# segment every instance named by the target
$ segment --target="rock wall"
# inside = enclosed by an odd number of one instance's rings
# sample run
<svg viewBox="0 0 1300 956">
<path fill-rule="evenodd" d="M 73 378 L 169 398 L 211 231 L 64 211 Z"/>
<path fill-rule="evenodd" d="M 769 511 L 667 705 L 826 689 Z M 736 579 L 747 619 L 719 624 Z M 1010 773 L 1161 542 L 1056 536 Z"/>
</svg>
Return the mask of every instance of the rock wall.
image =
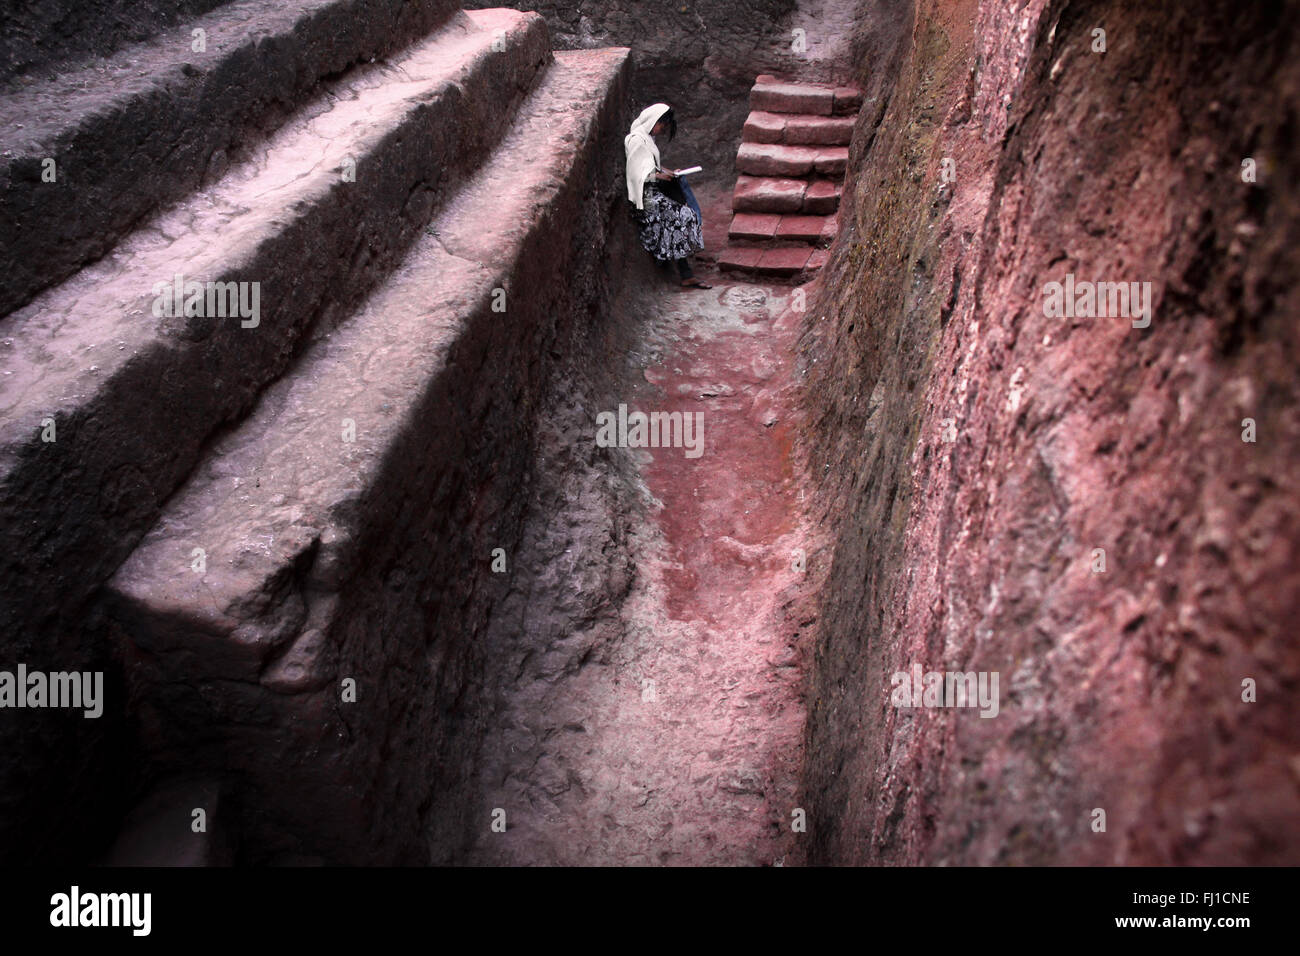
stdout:
<svg viewBox="0 0 1300 956">
<path fill-rule="evenodd" d="M 811 683 L 804 794 L 810 825 L 805 855 L 813 863 L 954 864 L 1271 864 L 1300 862 L 1300 726 L 1289 712 L 1300 675 L 1293 625 L 1300 603 L 1297 231 L 1295 115 L 1300 93 L 1296 6 L 1203 1 L 1145 6 L 1111 1 L 919 0 L 893 77 L 860 76 L 881 98 L 859 118 L 841 227 L 800 347 L 809 382 L 809 435 L 825 518 L 836 532 Z M 1000 711 L 984 719 L 972 708 L 893 706 L 893 675 L 912 670 L 999 673 Z M 1151 318 L 1049 316 L 1049 283 L 1076 280 L 1150 283 Z M 864 25 L 886 50 L 897 25 L 878 20 Z"/>
</svg>

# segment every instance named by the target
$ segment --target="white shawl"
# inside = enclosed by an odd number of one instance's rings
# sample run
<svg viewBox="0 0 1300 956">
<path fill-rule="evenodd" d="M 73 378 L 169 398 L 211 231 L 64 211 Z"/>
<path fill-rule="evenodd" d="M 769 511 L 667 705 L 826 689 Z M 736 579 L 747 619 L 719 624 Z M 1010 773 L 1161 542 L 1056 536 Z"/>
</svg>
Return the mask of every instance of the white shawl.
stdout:
<svg viewBox="0 0 1300 956">
<path fill-rule="evenodd" d="M 628 197 L 638 210 L 643 208 L 643 192 L 645 181 L 659 169 L 660 154 L 651 134 L 652 129 L 658 121 L 670 108 L 667 104 L 659 103 L 646 108 L 632 124 L 630 133 L 625 137 Z"/>
</svg>

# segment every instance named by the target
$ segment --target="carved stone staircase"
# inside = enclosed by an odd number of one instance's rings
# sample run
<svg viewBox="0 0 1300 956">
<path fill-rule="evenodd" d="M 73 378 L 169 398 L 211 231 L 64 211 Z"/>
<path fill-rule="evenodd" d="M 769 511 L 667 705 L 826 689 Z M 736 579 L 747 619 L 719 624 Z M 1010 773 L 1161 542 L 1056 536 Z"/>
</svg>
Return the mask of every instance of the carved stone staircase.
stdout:
<svg viewBox="0 0 1300 956">
<path fill-rule="evenodd" d="M 232 856 L 250 862 L 426 863 L 470 828 L 451 793 L 476 732 L 454 702 L 483 652 L 470 623 L 485 619 L 493 592 L 483 558 L 517 536 L 533 421 L 559 343 L 599 311 L 590 290 L 611 234 L 628 104 L 629 51 L 623 48 L 552 53 L 542 16 L 508 9 L 461 12 L 448 0 L 238 0 L 98 60 L 35 78 L 0 97 L 0 236 L 21 253 L 0 281 L 0 667 L 20 660 L 47 670 L 92 670 L 115 658 L 124 686 L 106 702 L 109 720 L 129 727 L 150 793 L 120 836 L 113 862 L 213 862 L 219 855 L 189 830 L 194 807 L 241 837 Z M 0 727 L 0 743 L 19 768 L 66 741 L 57 725 Z M 0 835 L 61 825 L 57 810 L 30 808 Z M 19 790 L 0 767 L 0 792 Z"/>
<path fill-rule="evenodd" d="M 855 88 L 806 83 L 782 82 L 769 75 L 760 75 L 750 93 L 751 112 L 745 124 L 737 159 L 738 177 L 733 196 L 733 213 L 728 244 L 718 259 L 719 268 L 769 277 L 809 277 L 825 263 L 828 247 L 838 228 L 838 211 L 851 137 L 863 94 Z"/>
</svg>

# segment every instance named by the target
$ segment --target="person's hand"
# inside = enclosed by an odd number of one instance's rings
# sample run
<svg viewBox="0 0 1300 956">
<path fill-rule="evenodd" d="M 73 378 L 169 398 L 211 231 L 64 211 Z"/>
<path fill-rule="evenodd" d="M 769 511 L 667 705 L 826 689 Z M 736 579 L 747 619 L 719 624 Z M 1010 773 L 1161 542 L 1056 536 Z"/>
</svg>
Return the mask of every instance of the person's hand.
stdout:
<svg viewBox="0 0 1300 956">
<path fill-rule="evenodd" d="M 657 173 L 657 178 L 660 180 L 671 180 L 677 178 L 675 173 L 668 171 L 662 171 L 662 170 Z"/>
</svg>

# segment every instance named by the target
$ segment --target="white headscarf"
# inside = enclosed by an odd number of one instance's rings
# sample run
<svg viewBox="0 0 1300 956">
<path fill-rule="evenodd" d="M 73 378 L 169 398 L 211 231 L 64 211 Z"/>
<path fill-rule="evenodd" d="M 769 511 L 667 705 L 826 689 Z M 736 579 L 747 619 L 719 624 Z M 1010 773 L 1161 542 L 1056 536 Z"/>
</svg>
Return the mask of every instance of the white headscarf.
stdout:
<svg viewBox="0 0 1300 956">
<path fill-rule="evenodd" d="M 651 134 L 653 128 L 659 120 L 670 108 L 667 104 L 659 103 L 646 108 L 632 124 L 630 133 L 625 137 L 625 145 L 627 173 L 628 199 L 639 209 L 643 209 L 643 192 L 645 181 L 659 169 L 660 154 Z"/>
</svg>

